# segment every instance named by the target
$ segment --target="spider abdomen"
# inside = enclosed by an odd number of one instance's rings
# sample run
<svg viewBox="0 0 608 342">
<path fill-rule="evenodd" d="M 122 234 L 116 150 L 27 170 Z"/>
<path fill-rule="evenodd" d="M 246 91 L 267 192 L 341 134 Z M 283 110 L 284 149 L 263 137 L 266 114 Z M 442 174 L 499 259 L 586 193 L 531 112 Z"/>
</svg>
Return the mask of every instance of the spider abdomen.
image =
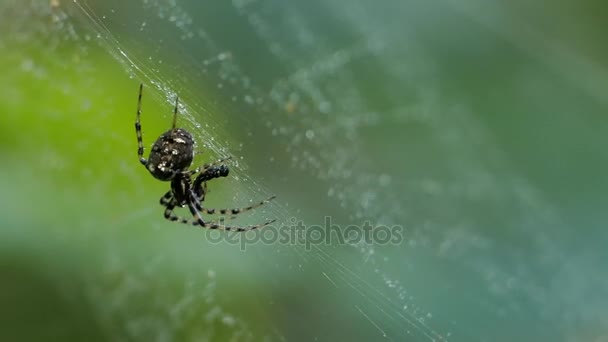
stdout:
<svg viewBox="0 0 608 342">
<path fill-rule="evenodd" d="M 184 129 L 176 128 L 163 133 L 156 141 L 153 145 L 148 160 L 147 167 L 150 173 L 156 178 L 163 181 L 167 181 L 172 180 L 176 173 L 186 170 L 192 163 L 194 155 L 194 141 L 192 135 Z"/>
</svg>

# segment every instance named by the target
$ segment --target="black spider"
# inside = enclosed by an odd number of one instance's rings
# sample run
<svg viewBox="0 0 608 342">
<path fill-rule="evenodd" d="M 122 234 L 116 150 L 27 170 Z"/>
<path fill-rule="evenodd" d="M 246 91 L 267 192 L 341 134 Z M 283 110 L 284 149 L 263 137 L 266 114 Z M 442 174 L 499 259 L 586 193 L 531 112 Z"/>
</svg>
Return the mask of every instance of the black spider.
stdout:
<svg viewBox="0 0 608 342">
<path fill-rule="evenodd" d="M 230 171 L 224 163 L 229 157 L 204 165 L 193 170 L 188 170 L 192 163 L 194 156 L 194 140 L 191 134 L 183 128 L 176 128 L 176 121 L 178 110 L 178 97 L 176 101 L 174 111 L 172 128 L 160 136 L 153 145 L 148 159 L 143 158 L 144 151 L 140 121 L 143 84 L 140 84 L 136 119 L 135 126 L 138 144 L 138 156 L 140 161 L 154 177 L 162 181 L 171 181 L 171 188 L 159 201 L 165 208 L 164 217 L 169 220 L 176 221 L 186 224 L 199 225 L 206 228 L 239 231 L 245 231 L 266 226 L 277 220 L 271 220 L 260 224 L 243 227 L 227 226 L 220 222 L 215 221 L 205 222 L 200 213 L 228 215 L 235 216 L 263 205 L 277 196 L 272 196 L 265 200 L 247 207 L 228 209 L 210 209 L 202 206 L 207 190 L 207 181 L 217 178 L 226 177 Z M 173 212 L 176 206 L 183 207 L 187 206 L 193 216 L 193 221 L 176 216 Z M 198 173 L 194 182 L 191 177 Z"/>
</svg>

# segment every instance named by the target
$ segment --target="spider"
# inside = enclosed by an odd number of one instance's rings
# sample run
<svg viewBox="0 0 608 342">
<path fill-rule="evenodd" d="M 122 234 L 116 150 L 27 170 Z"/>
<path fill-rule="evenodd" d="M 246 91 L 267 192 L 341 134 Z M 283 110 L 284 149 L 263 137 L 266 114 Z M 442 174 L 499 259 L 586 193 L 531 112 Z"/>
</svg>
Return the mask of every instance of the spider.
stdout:
<svg viewBox="0 0 608 342">
<path fill-rule="evenodd" d="M 232 231 L 245 231 L 264 227 L 276 221 L 272 220 L 259 224 L 242 227 L 225 225 L 220 221 L 205 221 L 200 213 L 228 215 L 233 218 L 237 215 L 264 205 L 277 196 L 272 196 L 256 204 L 247 207 L 228 209 L 216 209 L 206 208 L 202 206 L 207 190 L 207 181 L 214 179 L 228 176 L 229 168 L 223 163 L 231 157 L 221 159 L 211 163 L 205 164 L 192 170 L 188 170 L 192 164 L 194 156 L 194 140 L 191 134 L 183 128 L 177 128 L 176 123 L 178 111 L 178 100 L 176 96 L 172 128 L 161 135 L 153 144 L 148 160 L 143 157 L 144 150 L 140 120 L 143 89 L 143 84 L 140 84 L 139 91 L 137 113 L 135 125 L 138 145 L 138 155 L 140 163 L 157 179 L 163 181 L 169 181 L 171 189 L 161 197 L 160 204 L 165 207 L 164 216 L 167 220 L 213 229 L 220 229 Z M 186 219 L 175 215 L 174 211 L 175 207 L 187 207 L 193 216 L 193 220 Z M 197 176 L 192 180 L 193 175 Z"/>
</svg>

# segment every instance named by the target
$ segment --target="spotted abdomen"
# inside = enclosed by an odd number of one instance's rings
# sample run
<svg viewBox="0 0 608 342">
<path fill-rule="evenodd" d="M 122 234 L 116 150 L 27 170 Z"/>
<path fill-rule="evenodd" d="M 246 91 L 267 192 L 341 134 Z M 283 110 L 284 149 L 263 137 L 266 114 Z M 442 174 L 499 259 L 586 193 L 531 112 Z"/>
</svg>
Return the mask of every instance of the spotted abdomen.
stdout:
<svg viewBox="0 0 608 342">
<path fill-rule="evenodd" d="M 148 160 L 147 168 L 154 177 L 160 180 L 167 181 L 171 180 L 175 174 L 187 170 L 192 163 L 194 155 L 194 140 L 190 133 L 183 129 L 179 128 L 175 128 L 166 132 L 159 137 L 152 147 Z"/>
</svg>

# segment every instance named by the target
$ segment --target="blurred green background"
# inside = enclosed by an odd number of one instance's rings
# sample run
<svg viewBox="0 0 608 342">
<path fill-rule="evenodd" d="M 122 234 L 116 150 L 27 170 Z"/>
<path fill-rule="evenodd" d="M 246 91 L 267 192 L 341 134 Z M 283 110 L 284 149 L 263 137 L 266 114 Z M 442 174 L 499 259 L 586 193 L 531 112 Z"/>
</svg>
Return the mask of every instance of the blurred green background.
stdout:
<svg viewBox="0 0 608 342">
<path fill-rule="evenodd" d="M 602 2 L 397 1 L 343 0 L 315 1 L 121 1 L 0 1 L 0 178 L 2 227 L 0 231 L 0 341 L 76 340 L 355 341 L 608 341 L 608 275 L 605 270 L 608 175 L 608 83 L 607 6 Z M 203 152 L 197 163 L 232 154 L 231 178 L 210 183 L 209 206 L 239 206 L 277 193 L 276 202 L 235 222 L 251 225 L 274 216 L 284 223 L 295 217 L 309 225 L 323 223 L 326 216 L 341 227 L 364 223 L 403 226 L 405 240 L 397 245 L 355 244 L 315 246 L 311 251 L 295 245 L 257 244 L 242 250 L 236 244 L 213 243 L 209 232 L 165 221 L 158 200 L 169 186 L 152 178 L 137 161 L 134 125 L 138 83 L 145 83 L 142 123 L 146 148 L 170 125 L 173 98 L 179 94 L 182 104 L 179 124 L 193 132 Z"/>
</svg>

